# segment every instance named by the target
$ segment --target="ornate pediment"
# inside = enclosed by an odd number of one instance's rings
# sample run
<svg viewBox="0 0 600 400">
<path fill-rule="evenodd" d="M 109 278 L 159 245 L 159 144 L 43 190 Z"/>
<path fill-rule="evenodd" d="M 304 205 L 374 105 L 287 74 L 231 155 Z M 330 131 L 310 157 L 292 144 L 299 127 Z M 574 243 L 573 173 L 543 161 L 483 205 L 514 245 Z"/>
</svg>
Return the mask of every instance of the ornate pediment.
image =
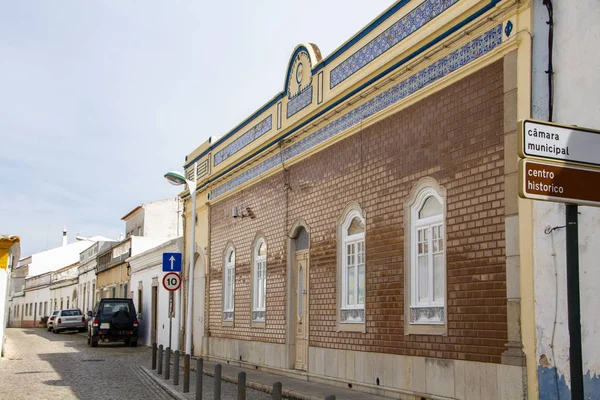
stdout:
<svg viewBox="0 0 600 400">
<path fill-rule="evenodd" d="M 319 48 L 313 44 L 303 44 L 296 47 L 293 53 L 289 63 L 286 77 L 285 90 L 287 94 L 288 100 L 292 100 L 311 88 L 313 79 L 312 67 L 322 59 Z"/>
</svg>

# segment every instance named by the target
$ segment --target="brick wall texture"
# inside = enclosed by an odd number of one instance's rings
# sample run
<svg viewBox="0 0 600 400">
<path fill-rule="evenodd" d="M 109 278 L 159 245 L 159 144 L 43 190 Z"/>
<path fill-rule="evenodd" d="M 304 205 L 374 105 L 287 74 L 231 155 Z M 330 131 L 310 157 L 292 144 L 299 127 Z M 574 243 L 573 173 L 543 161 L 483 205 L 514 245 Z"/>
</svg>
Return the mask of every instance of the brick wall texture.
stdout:
<svg viewBox="0 0 600 400">
<path fill-rule="evenodd" d="M 218 337 L 285 343 L 286 259 L 286 234 L 295 220 L 303 219 L 310 226 L 310 257 L 309 338 L 310 346 L 352 350 L 499 363 L 507 338 L 504 218 L 503 113 L 503 65 L 499 60 L 456 83 L 320 152 L 213 205 L 211 211 L 211 246 L 209 320 L 210 335 Z M 404 335 L 404 201 L 418 180 L 427 176 L 435 178 L 447 191 L 447 313 L 448 335 Z M 366 213 L 366 333 L 336 332 L 336 222 L 349 201 L 357 201 Z M 264 235 L 268 245 L 266 323 L 264 328 L 251 328 L 250 262 L 252 244 L 258 235 Z M 229 243 L 236 247 L 236 265 L 234 326 L 222 326 L 222 272 L 225 248 Z M 231 218 L 232 206 L 251 208 L 256 218 Z"/>
</svg>

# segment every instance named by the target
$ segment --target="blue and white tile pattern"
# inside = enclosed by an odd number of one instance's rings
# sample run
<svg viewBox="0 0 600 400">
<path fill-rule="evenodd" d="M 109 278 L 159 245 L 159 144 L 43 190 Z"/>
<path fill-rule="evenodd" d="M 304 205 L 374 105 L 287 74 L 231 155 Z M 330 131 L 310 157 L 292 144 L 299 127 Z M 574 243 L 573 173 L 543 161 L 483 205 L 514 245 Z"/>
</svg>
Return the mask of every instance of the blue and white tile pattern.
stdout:
<svg viewBox="0 0 600 400">
<path fill-rule="evenodd" d="M 450 7 L 455 4 L 459 0 L 426 0 L 397 22 L 333 69 L 330 74 L 330 88 L 332 89 L 356 72 L 416 31 Z"/>
<path fill-rule="evenodd" d="M 429 66 L 372 99 L 310 135 L 294 143 L 280 153 L 262 162 L 214 189 L 211 195 L 212 200 L 244 183 L 270 170 L 285 161 L 310 149 L 316 145 L 346 130 L 359 123 L 364 119 L 396 103 L 421 89 L 477 59 L 502 43 L 502 25 L 500 24 Z"/>
<path fill-rule="evenodd" d="M 296 97 L 290 100 L 287 105 L 287 118 L 289 118 L 312 103 L 313 91 L 312 85 L 306 89 L 306 90 Z"/>
<path fill-rule="evenodd" d="M 216 166 L 246 146 L 272 129 L 272 115 L 269 115 L 259 123 L 221 150 L 215 153 L 214 160 L 214 166 Z"/>
</svg>

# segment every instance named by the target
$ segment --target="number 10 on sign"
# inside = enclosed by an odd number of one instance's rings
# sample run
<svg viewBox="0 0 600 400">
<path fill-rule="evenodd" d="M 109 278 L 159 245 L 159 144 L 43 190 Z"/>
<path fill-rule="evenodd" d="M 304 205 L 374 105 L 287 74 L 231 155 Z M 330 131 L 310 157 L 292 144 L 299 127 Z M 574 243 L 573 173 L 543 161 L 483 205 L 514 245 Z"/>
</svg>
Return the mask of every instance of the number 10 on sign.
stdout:
<svg viewBox="0 0 600 400">
<path fill-rule="evenodd" d="M 179 274 L 177 273 L 171 272 L 166 274 L 165 274 L 163 278 L 163 287 L 168 291 L 175 291 L 179 289 L 181 285 L 181 278 Z"/>
</svg>

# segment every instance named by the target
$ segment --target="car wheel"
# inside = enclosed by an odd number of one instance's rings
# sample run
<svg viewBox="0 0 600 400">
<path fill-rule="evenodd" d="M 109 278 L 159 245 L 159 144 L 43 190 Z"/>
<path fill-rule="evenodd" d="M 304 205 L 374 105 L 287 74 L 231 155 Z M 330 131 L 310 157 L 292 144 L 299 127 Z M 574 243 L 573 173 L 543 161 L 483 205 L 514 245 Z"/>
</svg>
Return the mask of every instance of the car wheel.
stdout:
<svg viewBox="0 0 600 400">
<path fill-rule="evenodd" d="M 49 332 L 53 329 L 50 327 L 48 327 L 47 330 Z"/>
<path fill-rule="evenodd" d="M 98 347 L 98 338 L 92 336 L 91 341 L 91 347 Z"/>
<path fill-rule="evenodd" d="M 55 334 L 59 333 L 58 332 L 55 328 L 52 328 L 52 332 Z"/>
</svg>

